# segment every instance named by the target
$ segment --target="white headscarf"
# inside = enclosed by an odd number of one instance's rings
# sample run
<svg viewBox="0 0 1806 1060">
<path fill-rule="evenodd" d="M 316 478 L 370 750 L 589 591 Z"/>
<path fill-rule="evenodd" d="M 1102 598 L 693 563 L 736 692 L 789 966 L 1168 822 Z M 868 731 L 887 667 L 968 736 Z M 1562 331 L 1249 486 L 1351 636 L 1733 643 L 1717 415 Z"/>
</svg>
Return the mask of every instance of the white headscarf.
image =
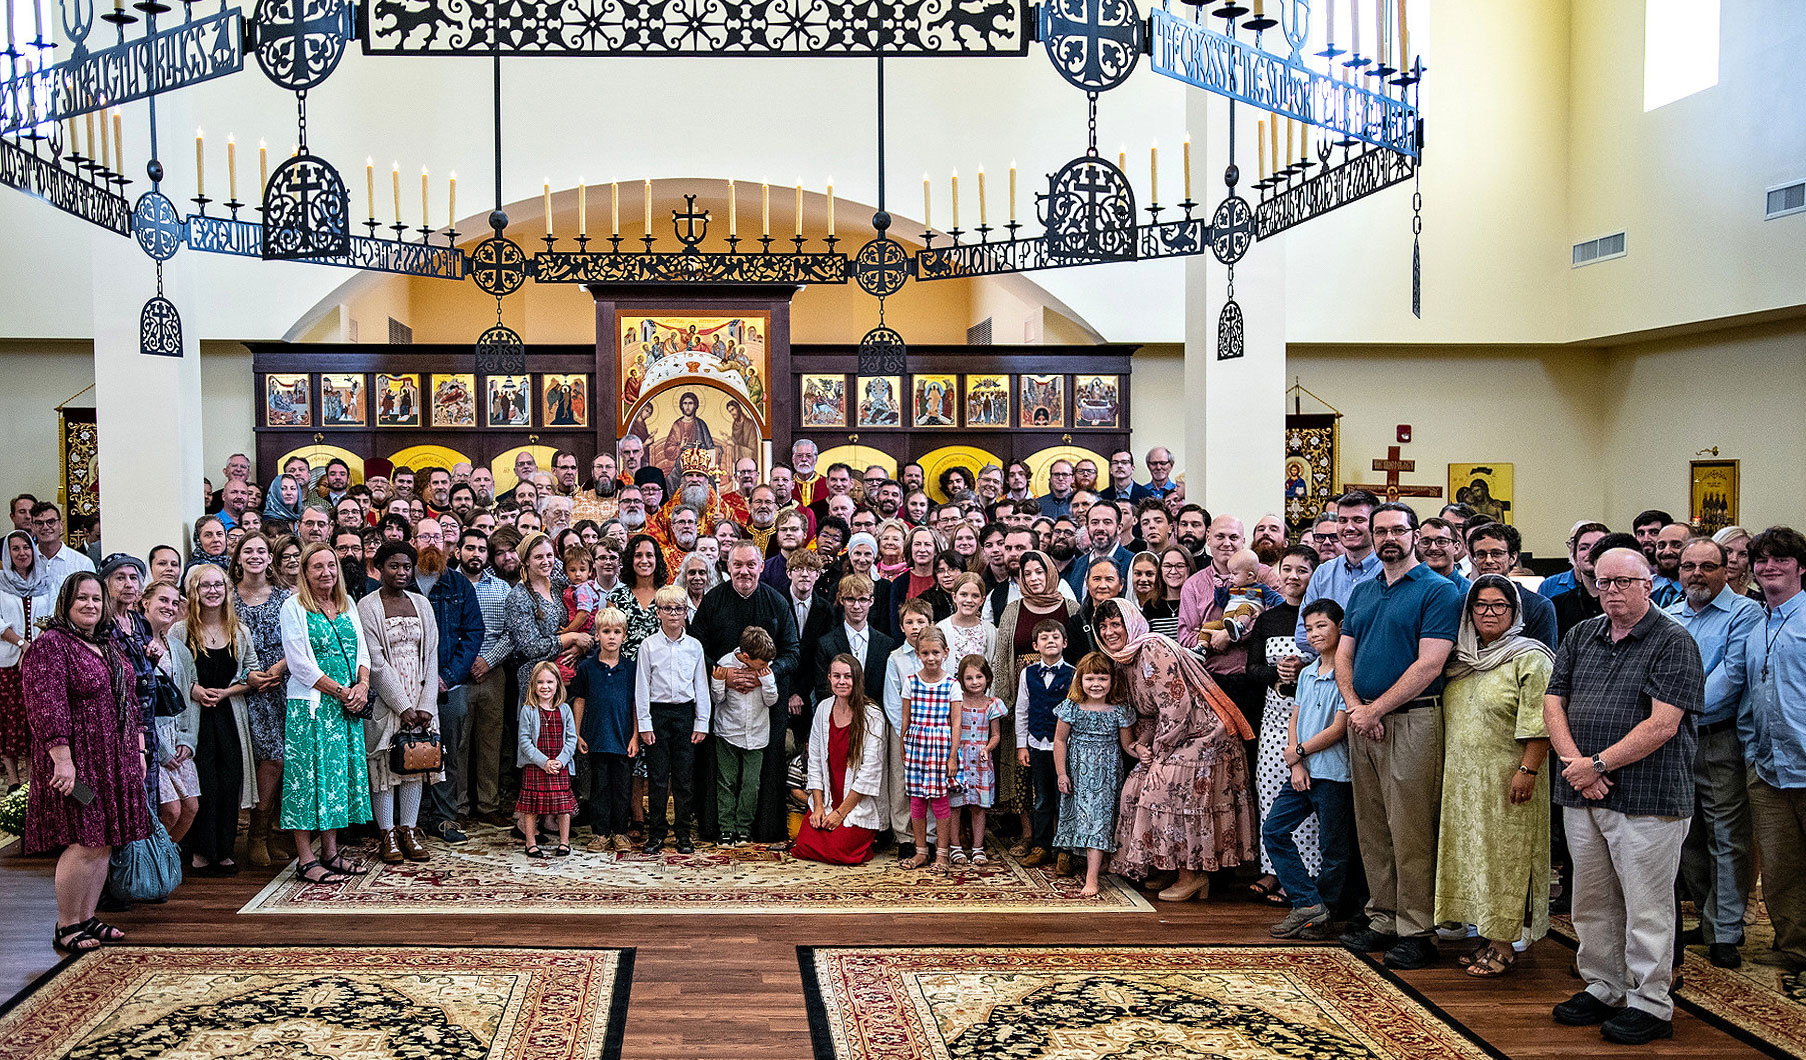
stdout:
<svg viewBox="0 0 1806 1060">
<path fill-rule="evenodd" d="M 1449 680 L 1492 670 L 1528 653 L 1540 652 L 1552 659 L 1552 653 L 1540 642 L 1522 635 L 1523 613 L 1521 596 L 1517 585 L 1508 578 L 1495 574 L 1487 574 L 1475 579 L 1469 589 L 1464 605 L 1455 649 L 1444 673 Z M 1473 609 L 1478 593 L 1483 588 L 1492 588 L 1504 593 L 1513 607 L 1513 621 L 1505 633 L 1490 644 L 1482 646 L 1473 622 Z"/>
</svg>

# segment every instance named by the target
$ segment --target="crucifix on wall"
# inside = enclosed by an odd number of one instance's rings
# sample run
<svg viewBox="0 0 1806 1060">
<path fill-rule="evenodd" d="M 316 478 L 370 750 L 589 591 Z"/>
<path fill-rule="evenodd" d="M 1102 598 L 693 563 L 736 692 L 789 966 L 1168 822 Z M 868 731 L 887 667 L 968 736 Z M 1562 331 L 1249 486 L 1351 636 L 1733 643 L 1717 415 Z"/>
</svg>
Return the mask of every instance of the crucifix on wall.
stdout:
<svg viewBox="0 0 1806 1060">
<path fill-rule="evenodd" d="M 1346 484 L 1346 489 L 1365 489 L 1375 493 L 1388 503 L 1397 501 L 1402 497 L 1430 497 L 1439 498 L 1444 494 L 1441 486 L 1401 485 L 1399 481 L 1401 473 L 1415 471 L 1415 460 L 1401 459 L 1400 446 L 1394 445 L 1388 448 L 1387 458 L 1372 460 L 1372 466 L 1375 471 L 1386 473 L 1385 484 Z"/>
</svg>

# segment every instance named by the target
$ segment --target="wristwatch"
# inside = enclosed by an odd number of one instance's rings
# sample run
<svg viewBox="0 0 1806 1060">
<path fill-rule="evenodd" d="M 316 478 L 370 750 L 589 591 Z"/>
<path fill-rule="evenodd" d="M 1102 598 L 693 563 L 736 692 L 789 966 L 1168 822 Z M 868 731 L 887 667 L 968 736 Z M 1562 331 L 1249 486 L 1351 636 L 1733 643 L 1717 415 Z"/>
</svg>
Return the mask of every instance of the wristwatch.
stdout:
<svg viewBox="0 0 1806 1060">
<path fill-rule="evenodd" d="M 1599 754 L 1594 754 L 1591 759 L 1592 765 L 1597 774 L 1604 776 L 1608 771 Z"/>
<path fill-rule="evenodd" d="M 1301 761 L 1307 757 L 1307 755 L 1304 744 L 1300 741 L 1295 745 L 1294 752 Z"/>
</svg>

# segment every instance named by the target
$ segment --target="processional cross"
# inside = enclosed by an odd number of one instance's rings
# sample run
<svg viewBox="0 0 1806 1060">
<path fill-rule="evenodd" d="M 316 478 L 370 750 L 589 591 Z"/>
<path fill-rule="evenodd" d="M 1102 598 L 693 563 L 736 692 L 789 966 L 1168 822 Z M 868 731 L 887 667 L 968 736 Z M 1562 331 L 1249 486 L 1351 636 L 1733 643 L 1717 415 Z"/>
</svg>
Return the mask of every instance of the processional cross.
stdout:
<svg viewBox="0 0 1806 1060">
<path fill-rule="evenodd" d="M 1379 494 L 1386 502 L 1396 502 L 1402 497 L 1441 497 L 1444 491 L 1438 486 L 1401 485 L 1399 481 L 1401 473 L 1415 471 L 1415 460 L 1401 459 L 1400 446 L 1394 445 L 1388 448 L 1387 458 L 1372 460 L 1373 470 L 1386 473 L 1385 485 L 1349 483 L 1345 485 L 1347 489 L 1365 489 Z"/>
</svg>

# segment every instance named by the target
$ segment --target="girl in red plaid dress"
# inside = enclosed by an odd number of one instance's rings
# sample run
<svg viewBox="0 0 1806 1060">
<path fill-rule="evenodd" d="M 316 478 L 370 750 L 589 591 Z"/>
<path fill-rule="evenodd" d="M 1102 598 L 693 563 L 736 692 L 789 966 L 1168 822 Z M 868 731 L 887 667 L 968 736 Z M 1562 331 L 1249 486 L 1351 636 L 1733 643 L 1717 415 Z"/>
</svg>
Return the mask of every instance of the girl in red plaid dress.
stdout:
<svg viewBox="0 0 1806 1060">
<path fill-rule="evenodd" d="M 564 683 L 555 664 L 546 660 L 536 665 L 529 676 L 527 697 L 519 712 L 519 736 L 516 759 L 522 770 L 520 791 L 515 811 L 526 842 L 525 852 L 529 857 L 568 856 L 570 819 L 577 806 L 571 783 L 571 771 L 577 744 L 577 731 L 572 712 L 566 700 Z M 536 832 L 541 815 L 555 816 L 559 833 L 558 844 L 549 856 L 537 843 Z"/>
</svg>

